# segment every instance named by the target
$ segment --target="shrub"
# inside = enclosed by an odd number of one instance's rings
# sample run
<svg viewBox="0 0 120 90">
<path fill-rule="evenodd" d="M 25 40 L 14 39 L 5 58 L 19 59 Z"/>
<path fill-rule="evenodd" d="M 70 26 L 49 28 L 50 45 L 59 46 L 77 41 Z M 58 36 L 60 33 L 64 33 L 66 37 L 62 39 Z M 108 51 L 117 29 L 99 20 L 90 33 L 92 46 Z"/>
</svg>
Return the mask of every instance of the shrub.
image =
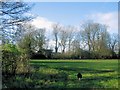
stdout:
<svg viewBox="0 0 120 90">
<path fill-rule="evenodd" d="M 16 78 L 15 78 L 17 74 L 24 73 L 22 74 L 28 73 L 29 69 L 29 60 L 26 54 L 21 51 L 16 45 L 10 44 L 6 44 L 2 46 L 2 81 L 3 87 L 10 87 L 10 86 L 14 87 L 18 84 L 15 82 L 14 82 Z M 15 85 L 10 85 L 13 84 Z"/>
<path fill-rule="evenodd" d="M 2 70 L 4 75 L 4 73 L 9 74 L 7 73 L 14 75 L 12 74 L 21 73 L 28 72 L 29 64 L 29 59 L 27 55 L 24 51 L 21 51 L 23 50 L 19 48 L 15 45 L 11 44 L 5 44 L 4 46 L 3 44 L 2 51 Z"/>
<path fill-rule="evenodd" d="M 18 57 L 20 56 L 20 52 L 18 50 L 15 45 L 11 44 L 5 44 L 2 49 L 2 68 L 3 74 L 10 74 L 14 75 L 16 72 L 17 64 L 18 59 L 19 61 Z"/>
</svg>

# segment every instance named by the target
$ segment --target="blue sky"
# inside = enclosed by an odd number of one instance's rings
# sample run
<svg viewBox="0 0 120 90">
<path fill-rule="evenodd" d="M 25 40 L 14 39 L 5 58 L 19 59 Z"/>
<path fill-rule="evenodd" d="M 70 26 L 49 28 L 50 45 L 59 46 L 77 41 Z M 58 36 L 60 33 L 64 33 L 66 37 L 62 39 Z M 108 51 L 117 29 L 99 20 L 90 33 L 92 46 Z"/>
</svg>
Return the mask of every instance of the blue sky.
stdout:
<svg viewBox="0 0 120 90">
<path fill-rule="evenodd" d="M 32 23 L 38 27 L 44 27 L 50 29 L 51 24 L 58 22 L 64 25 L 71 25 L 78 26 L 83 22 L 88 20 L 92 20 L 99 23 L 108 25 L 109 26 L 108 31 L 111 33 L 117 33 L 118 31 L 118 27 L 117 22 L 118 18 L 117 17 L 118 7 L 118 3 L 116 2 L 30 2 L 28 3 L 33 3 L 35 4 L 31 11 L 32 14 L 37 15 L 37 18 Z"/>
<path fill-rule="evenodd" d="M 119 0 L 24 0 L 22 1 L 29 2 L 119 2 Z"/>
<path fill-rule="evenodd" d="M 99 2 L 94 3 L 92 2 L 78 2 L 80 3 L 74 2 L 75 3 L 71 2 L 53 2 L 55 3 L 49 2 L 45 3 L 41 2 L 37 2 L 33 8 L 32 11 L 34 14 L 39 15 L 53 21 L 58 22 L 65 24 L 75 24 L 80 22 L 80 20 L 86 19 L 86 15 L 90 15 L 89 14 L 101 12 L 102 13 L 107 13 L 117 11 L 118 7 L 117 8 L 117 3 L 113 2 L 115 3 L 109 2 L 110 3 L 106 2 L 101 3 Z"/>
</svg>

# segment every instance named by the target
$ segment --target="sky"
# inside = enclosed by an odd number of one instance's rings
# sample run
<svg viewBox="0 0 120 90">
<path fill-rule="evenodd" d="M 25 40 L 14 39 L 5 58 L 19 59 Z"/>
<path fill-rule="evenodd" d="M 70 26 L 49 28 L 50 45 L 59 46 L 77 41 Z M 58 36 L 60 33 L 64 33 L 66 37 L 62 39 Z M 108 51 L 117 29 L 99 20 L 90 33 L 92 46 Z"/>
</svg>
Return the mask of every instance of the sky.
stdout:
<svg viewBox="0 0 120 90">
<path fill-rule="evenodd" d="M 119 2 L 119 0 L 24 0 L 22 1 L 29 2 Z"/>
<path fill-rule="evenodd" d="M 51 33 L 52 29 L 51 25 L 54 23 L 61 23 L 63 25 L 70 25 L 78 27 L 83 23 L 88 20 L 94 20 L 92 21 L 97 22 L 102 24 L 106 24 L 108 27 L 108 32 L 113 33 L 117 33 L 118 31 L 118 3 L 116 2 L 27 2 L 30 4 L 34 3 L 34 5 L 31 11 L 31 14 L 36 16 L 36 17 L 32 22 L 32 24 L 39 28 L 44 28 L 48 29 L 46 31 L 50 33 Z"/>
</svg>

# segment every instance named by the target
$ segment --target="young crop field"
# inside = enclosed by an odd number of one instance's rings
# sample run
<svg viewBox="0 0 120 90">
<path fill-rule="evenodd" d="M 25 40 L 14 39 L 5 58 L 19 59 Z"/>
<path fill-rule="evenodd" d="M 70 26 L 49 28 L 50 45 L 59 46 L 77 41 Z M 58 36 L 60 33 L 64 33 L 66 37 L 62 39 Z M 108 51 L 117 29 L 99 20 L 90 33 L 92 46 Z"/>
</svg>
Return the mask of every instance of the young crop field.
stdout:
<svg viewBox="0 0 120 90">
<path fill-rule="evenodd" d="M 34 85 L 36 83 L 35 87 L 40 88 L 75 88 L 118 88 L 118 78 L 119 80 L 118 73 L 118 60 L 31 60 L 30 62 L 33 70 L 34 72 L 34 77 L 27 81 L 30 81 L 32 84 L 32 80 Z M 76 74 L 80 72 L 82 75 L 82 79 L 80 80 L 79 81 Z"/>
</svg>

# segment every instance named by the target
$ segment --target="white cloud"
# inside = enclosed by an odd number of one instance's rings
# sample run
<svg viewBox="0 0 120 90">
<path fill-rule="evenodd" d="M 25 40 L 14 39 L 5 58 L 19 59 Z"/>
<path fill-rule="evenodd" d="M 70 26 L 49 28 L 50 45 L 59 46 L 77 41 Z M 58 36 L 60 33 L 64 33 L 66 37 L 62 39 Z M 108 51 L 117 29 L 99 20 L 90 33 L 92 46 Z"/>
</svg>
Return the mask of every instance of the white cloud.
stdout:
<svg viewBox="0 0 120 90">
<path fill-rule="evenodd" d="M 49 20 L 46 18 L 38 16 L 37 18 L 36 16 L 36 18 L 32 20 L 31 24 L 35 26 L 37 28 L 45 28 L 46 30 L 46 36 L 48 40 L 49 38 L 49 42 L 48 45 L 50 48 L 54 48 L 54 43 L 56 42 L 53 41 L 52 34 L 52 30 L 53 32 L 52 25 L 56 22 L 53 22 Z"/>
<path fill-rule="evenodd" d="M 35 27 L 40 28 L 45 28 L 49 30 L 53 29 L 52 28 L 52 24 L 54 24 L 54 22 L 50 21 L 46 18 L 42 17 L 38 16 L 40 17 L 38 17 L 34 19 L 33 19 L 32 23 Z"/>
<path fill-rule="evenodd" d="M 108 27 L 108 31 L 111 33 L 117 33 L 118 31 L 118 13 L 116 12 L 112 12 L 108 13 L 98 13 L 92 14 L 86 17 L 93 20 L 96 22 L 107 25 Z"/>
<path fill-rule="evenodd" d="M 50 48 L 54 48 L 55 46 L 55 41 L 51 39 L 49 42 L 49 46 Z"/>
<path fill-rule="evenodd" d="M 47 37 L 51 37 L 52 31 L 52 25 L 56 22 L 53 22 L 49 20 L 46 18 L 38 16 L 37 18 L 36 16 L 35 20 L 34 18 L 31 24 L 35 26 L 37 28 L 45 28 L 46 30 L 46 35 Z"/>
</svg>

